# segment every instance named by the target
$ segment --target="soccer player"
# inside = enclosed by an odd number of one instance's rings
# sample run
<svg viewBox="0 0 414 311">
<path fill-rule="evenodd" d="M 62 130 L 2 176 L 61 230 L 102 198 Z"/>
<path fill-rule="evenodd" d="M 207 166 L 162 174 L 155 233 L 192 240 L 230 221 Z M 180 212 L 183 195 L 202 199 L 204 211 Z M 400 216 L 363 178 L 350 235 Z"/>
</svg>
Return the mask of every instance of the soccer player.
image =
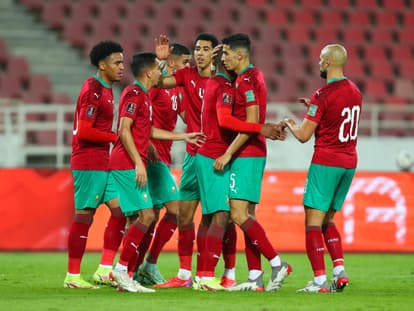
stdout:
<svg viewBox="0 0 414 311">
<path fill-rule="evenodd" d="M 177 276 L 170 278 L 167 282 L 155 285 L 154 288 L 189 287 L 192 285 L 192 264 L 193 242 L 195 239 L 195 232 L 193 218 L 200 199 L 200 192 L 197 179 L 195 167 L 195 157 L 198 146 L 187 144 L 180 183 L 180 202 L 178 222 L 179 237 L 178 246 L 178 250 L 180 266 Z M 181 86 L 185 89 L 189 102 L 185 109 L 187 128 L 187 132 L 200 131 L 201 127 L 201 109 L 205 86 L 206 81 L 212 76 L 211 64 L 212 56 L 214 47 L 218 44 L 218 40 L 214 35 L 206 33 L 201 33 L 194 39 L 194 58 L 196 65 L 195 67 L 185 68 L 178 70 L 171 76 L 163 77 L 160 81 L 159 87 L 166 88 Z M 197 233 L 197 246 L 198 252 L 202 252 L 205 244 L 205 237 L 208 227 L 204 225 L 202 220 Z M 158 59 L 164 59 L 166 56 L 161 54 L 158 49 L 157 53 Z M 197 267 L 201 267 L 203 264 L 199 262 L 202 258 L 198 255 L 197 262 Z M 167 54 L 169 53 L 167 44 Z M 158 47 L 162 48 L 162 44 Z"/>
<path fill-rule="evenodd" d="M 169 169 L 171 162 L 171 141 L 152 139 L 149 145 L 154 153 L 154 159 L 148 161 L 147 169 L 150 194 L 154 205 L 154 210 L 158 219 L 161 207 L 166 207 L 166 212 L 157 227 L 155 235 L 150 249 L 146 259 L 143 264 L 137 271 L 133 277 L 142 284 L 157 284 L 165 282 L 156 264 L 159 255 L 163 247 L 170 239 L 177 227 L 177 217 L 179 206 L 179 193 L 178 188 Z M 184 92 L 181 86 L 169 89 L 151 88 L 150 93 L 152 104 L 152 112 L 153 126 L 162 129 L 169 131 L 173 131 L 176 125 L 178 115 L 185 121 L 184 108 L 186 98 Z M 163 72 L 164 76 L 172 75 L 175 71 L 190 66 L 191 52 L 186 46 L 177 43 L 173 43 L 171 52 L 166 61 Z M 139 254 L 138 265 L 140 265 L 151 240 L 151 235 L 145 235 L 149 238 L 140 245 Z"/>
<path fill-rule="evenodd" d="M 172 140 L 185 140 L 192 143 L 198 144 L 203 137 L 200 133 L 175 133 L 153 127 L 151 119 L 151 101 L 148 90 L 158 83 L 161 73 L 155 53 L 140 53 L 133 56 L 131 64 L 131 70 L 135 79 L 134 83 L 124 89 L 121 95 L 118 122 L 118 131 L 119 137 L 116 142 L 110 157 L 110 174 L 114 179 L 122 209 L 123 214 L 128 217 L 131 224 L 124 239 L 123 249 L 112 273 L 113 278 L 118 283 L 118 290 L 132 292 L 153 292 L 155 291 L 144 287 L 132 279 L 132 273 L 135 269 L 138 257 L 137 250 L 146 233 L 154 221 L 154 214 L 152 201 L 148 189 L 146 163 L 147 165 L 147 149 L 150 138 Z M 130 276 L 127 271 L 131 272 Z"/>
<path fill-rule="evenodd" d="M 112 269 L 113 259 L 122 240 L 125 223 L 125 218 L 121 212 L 113 185 L 108 178 L 109 150 L 110 144 L 116 140 L 117 136 L 112 130 L 114 111 L 114 103 L 112 91 L 112 84 L 121 80 L 124 71 L 123 50 L 119 44 L 111 41 L 103 41 L 93 47 L 90 53 L 90 61 L 97 69 L 96 75 L 87 79 L 82 86 L 75 110 L 72 146 L 72 152 L 70 164 L 74 180 L 75 214 L 68 238 L 68 266 L 67 275 L 64 281 L 64 286 L 70 288 L 97 288 L 81 278 L 80 273 L 81 262 L 85 251 L 89 229 L 92 223 L 96 209 L 102 202 L 110 208 L 111 216 L 105 229 L 103 250 L 100 265 L 92 278 L 99 283 L 110 283 L 109 274 Z"/>
<path fill-rule="evenodd" d="M 219 167 L 221 161 L 227 162 L 233 157 L 230 174 L 231 182 L 230 193 L 231 219 L 241 228 L 245 235 L 246 254 L 249 270 L 249 276 L 247 281 L 231 288 L 231 290 L 243 290 L 264 291 L 263 274 L 260 261 L 260 254 L 264 255 L 268 260 L 272 268 L 272 273 L 265 291 L 275 291 L 279 289 L 291 270 L 290 266 L 282 260 L 268 239 L 263 228 L 252 215 L 256 204 L 260 201 L 261 183 L 264 170 L 266 157 L 266 142 L 264 136 L 243 133 L 238 141 L 243 146 L 237 153 L 233 152 L 238 149 L 232 144 L 223 156 L 216 161 Z M 223 55 L 222 59 L 227 70 L 233 71 L 237 74 L 235 102 L 233 106 L 233 115 L 241 120 L 256 123 L 264 123 L 266 112 L 266 86 L 262 72 L 250 63 L 250 53 L 251 45 L 249 37 L 244 34 L 234 34 L 223 39 Z M 278 136 L 284 134 L 280 131 Z M 281 131 L 281 123 L 278 127 Z"/>
<path fill-rule="evenodd" d="M 229 214 L 230 164 L 216 170 L 214 166 L 216 159 L 226 152 L 230 144 L 239 145 L 233 149 L 235 153 L 242 145 L 235 139 L 238 129 L 260 132 L 266 129 L 278 133 L 279 129 L 275 125 L 250 123 L 245 122 L 233 117 L 228 118 L 223 111 L 231 113 L 233 105 L 235 89 L 233 84 L 235 74 L 226 70 L 221 60 L 222 51 L 219 51 L 215 58 L 216 75 L 207 81 L 203 100 L 202 115 L 202 128 L 207 138 L 205 143 L 199 148 L 196 157 L 196 172 L 200 189 L 201 197 L 202 213 L 208 221 L 208 230 L 206 234 L 206 246 L 204 251 L 200 256 L 204 257 L 204 265 L 201 269 L 200 288 L 210 290 L 219 290 L 236 285 L 235 275 L 224 275 L 221 280 L 214 278 L 216 266 L 222 250 L 222 242 L 229 219 Z M 221 124 L 225 118 L 231 125 Z M 223 127 L 230 127 L 230 131 Z M 235 226 L 232 222 L 229 226 Z"/>
<path fill-rule="evenodd" d="M 315 134 L 314 152 L 307 177 L 303 200 L 305 211 L 306 239 L 306 250 L 314 275 L 313 281 L 309 282 L 305 288 L 298 290 L 298 292 L 330 292 L 325 270 L 324 253 L 326 246 L 333 262 L 333 276 L 331 286 L 332 291 L 342 291 L 348 283 L 348 278 L 345 272 L 341 236 L 334 223 L 334 216 L 341 208 L 352 181 L 357 163 L 357 138 L 358 126 L 362 105 L 362 96 L 357 86 L 344 76 L 343 69 L 347 60 L 347 53 L 344 47 L 338 44 L 330 44 L 321 49 L 319 65 L 322 79 L 327 79 L 327 84 L 315 92 L 310 99 L 301 99 L 308 107 L 307 113 L 302 123 L 298 126 L 293 119 L 286 120 L 286 124 L 291 132 L 300 142 L 305 143 Z"/>
</svg>

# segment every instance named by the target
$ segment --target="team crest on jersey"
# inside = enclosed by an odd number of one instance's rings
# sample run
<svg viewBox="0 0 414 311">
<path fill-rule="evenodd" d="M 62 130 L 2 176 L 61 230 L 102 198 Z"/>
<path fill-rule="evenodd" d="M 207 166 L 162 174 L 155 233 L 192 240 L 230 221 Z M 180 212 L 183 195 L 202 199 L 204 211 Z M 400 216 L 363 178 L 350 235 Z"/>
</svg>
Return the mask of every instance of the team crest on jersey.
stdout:
<svg viewBox="0 0 414 311">
<path fill-rule="evenodd" d="M 228 105 L 232 103 L 232 95 L 228 93 L 223 93 L 222 98 L 222 102 L 223 104 L 227 104 Z"/>
<path fill-rule="evenodd" d="M 91 105 L 89 106 L 88 106 L 86 114 L 89 117 L 93 117 L 95 113 L 96 109 L 96 107 Z"/>
<path fill-rule="evenodd" d="M 131 114 L 135 113 L 136 108 L 136 104 L 132 102 L 128 102 L 127 104 L 126 111 L 127 113 L 131 113 Z"/>
<path fill-rule="evenodd" d="M 316 116 L 316 114 L 318 107 L 317 105 L 312 104 L 309 106 L 308 115 L 314 117 Z"/>
</svg>

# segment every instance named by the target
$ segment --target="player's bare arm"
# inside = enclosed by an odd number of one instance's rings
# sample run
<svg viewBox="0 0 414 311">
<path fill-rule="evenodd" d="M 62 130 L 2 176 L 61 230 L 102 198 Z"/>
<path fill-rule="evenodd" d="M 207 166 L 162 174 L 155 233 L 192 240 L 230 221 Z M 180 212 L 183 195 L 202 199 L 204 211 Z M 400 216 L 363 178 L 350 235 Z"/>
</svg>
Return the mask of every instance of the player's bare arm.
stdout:
<svg viewBox="0 0 414 311">
<path fill-rule="evenodd" d="M 206 137 L 203 133 L 199 132 L 186 133 L 178 132 L 173 132 L 153 127 L 152 126 L 151 133 L 151 138 L 162 140 L 172 140 L 174 141 L 181 140 L 197 145 L 199 148 L 205 141 Z"/>
<path fill-rule="evenodd" d="M 135 145 L 131 131 L 131 129 L 133 122 L 132 118 L 125 117 L 120 118 L 120 123 L 118 131 L 120 139 L 128 154 L 131 159 L 135 164 L 136 178 L 137 185 L 140 187 L 144 187 L 147 182 L 147 175 L 145 166 L 143 162 Z"/>
<path fill-rule="evenodd" d="M 319 124 L 315 122 L 307 119 L 304 119 L 301 125 L 297 125 L 295 121 L 296 120 L 290 119 L 292 118 L 288 118 L 284 120 L 284 123 L 289 129 L 296 139 L 302 143 L 306 142 L 311 138 L 315 131 L 318 125 Z"/>
</svg>

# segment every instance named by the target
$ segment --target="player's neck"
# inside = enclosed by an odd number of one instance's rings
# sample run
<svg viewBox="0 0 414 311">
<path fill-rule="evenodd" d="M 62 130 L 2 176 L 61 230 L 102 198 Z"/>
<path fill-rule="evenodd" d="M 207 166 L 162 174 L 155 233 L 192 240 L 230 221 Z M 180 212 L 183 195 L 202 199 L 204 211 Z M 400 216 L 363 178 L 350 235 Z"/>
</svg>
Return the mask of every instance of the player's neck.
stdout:
<svg viewBox="0 0 414 311">
<path fill-rule="evenodd" d="M 250 60 L 247 58 L 242 60 L 241 60 L 237 67 L 236 67 L 234 71 L 235 71 L 237 75 L 238 75 L 244 71 L 250 64 Z"/>
<path fill-rule="evenodd" d="M 210 65 L 204 68 L 197 67 L 198 74 L 202 77 L 211 77 L 212 75 L 212 74 L 211 70 Z"/>
<path fill-rule="evenodd" d="M 96 74 L 97 77 L 109 85 L 111 85 L 112 87 L 113 81 L 110 80 L 110 78 L 109 80 L 105 74 L 103 74 L 99 69 Z"/>
<path fill-rule="evenodd" d="M 344 78 L 344 75 L 342 70 L 340 69 L 333 69 L 335 70 L 328 71 L 327 76 L 327 81 L 329 81 L 333 79 L 339 79 Z"/>
</svg>

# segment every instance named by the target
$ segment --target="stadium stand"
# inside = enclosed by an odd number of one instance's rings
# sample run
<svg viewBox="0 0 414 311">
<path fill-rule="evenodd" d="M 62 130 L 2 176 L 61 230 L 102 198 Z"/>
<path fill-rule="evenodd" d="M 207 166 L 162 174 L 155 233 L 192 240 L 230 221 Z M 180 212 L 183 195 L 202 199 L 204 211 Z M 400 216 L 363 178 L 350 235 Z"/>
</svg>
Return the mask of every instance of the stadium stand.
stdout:
<svg viewBox="0 0 414 311">
<path fill-rule="evenodd" d="M 86 66 L 89 51 L 97 41 L 107 39 L 118 40 L 124 47 L 127 60 L 134 52 L 153 49 L 153 39 L 161 33 L 169 35 L 172 41 L 180 42 L 190 46 L 195 35 L 203 31 L 215 33 L 219 38 L 234 32 L 247 32 L 253 39 L 253 62 L 263 70 L 267 81 L 269 102 L 293 102 L 303 96 L 310 96 L 315 89 L 321 86 L 322 80 L 318 79 L 318 60 L 321 47 L 327 43 L 338 42 L 346 46 L 350 60 L 346 68 L 346 74 L 357 83 L 364 93 L 364 99 L 367 104 L 378 104 L 385 109 L 390 106 L 406 107 L 414 105 L 414 0 L 211 0 L 207 1 L 185 0 L 170 1 L 164 0 L 89 0 L 81 1 L 67 0 L 6 0 L 18 4 L 20 10 L 30 14 L 35 22 L 41 25 L 64 45 L 52 55 L 63 54 L 61 50 L 70 49 L 79 55 L 83 63 L 77 66 L 78 59 L 73 59 L 63 67 L 65 76 L 51 70 L 58 64 L 65 61 L 68 56 L 43 56 L 53 63 L 43 72 L 37 69 L 40 65 L 25 55 L 27 50 L 21 49 L 15 54 L 0 33 L 0 97 L 21 99 L 25 102 L 59 102 L 67 105 L 74 104 L 79 90 L 79 84 L 92 70 Z M 390 117 L 394 121 L 386 124 L 392 126 L 398 116 L 406 122 L 414 122 L 414 113 L 398 114 L 383 113 L 380 120 Z M 32 141 L 49 143 L 56 140 L 55 136 L 44 133 L 39 137 L 34 130 L 31 136 Z M 377 134 L 409 135 L 410 131 L 405 131 L 400 129 L 393 132 L 392 128 Z M 121 83 L 121 88 L 132 81 L 129 75 L 125 75 Z M 64 141 L 70 145 L 70 135 L 65 133 Z M 372 135 L 372 130 L 361 130 L 363 134 Z M 65 120 L 70 122 L 71 116 L 65 116 Z M 35 118 L 50 119 L 40 115 Z M 74 67 L 83 67 L 81 72 Z M 368 113 L 363 118 L 371 118 Z"/>
</svg>

